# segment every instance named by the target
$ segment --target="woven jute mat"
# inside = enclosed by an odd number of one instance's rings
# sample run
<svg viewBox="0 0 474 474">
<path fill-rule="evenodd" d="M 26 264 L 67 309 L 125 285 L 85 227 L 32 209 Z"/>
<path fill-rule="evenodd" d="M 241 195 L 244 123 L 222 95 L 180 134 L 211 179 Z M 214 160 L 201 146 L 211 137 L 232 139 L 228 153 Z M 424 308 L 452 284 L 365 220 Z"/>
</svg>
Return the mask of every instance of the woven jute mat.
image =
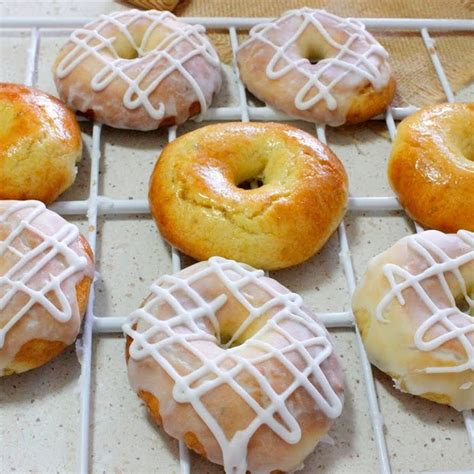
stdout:
<svg viewBox="0 0 474 474">
<path fill-rule="evenodd" d="M 286 10 L 306 6 L 325 9 L 340 16 L 361 17 L 428 18 L 474 19 L 474 0 L 298 0 L 181 0 L 174 12 L 180 16 L 225 16 L 276 17 Z M 386 31 L 374 34 L 390 53 L 391 61 L 397 80 L 397 90 L 396 105 L 405 105 L 410 104 L 420 106 L 446 100 L 429 55 L 419 33 Z M 467 32 L 432 33 L 431 37 L 436 40 L 436 48 L 453 90 L 457 92 L 474 80 L 474 34 Z M 210 31 L 209 33 L 224 63 L 231 63 L 232 55 L 228 34 L 224 32 Z M 245 34 L 241 34 L 240 39 L 245 39 Z"/>
</svg>

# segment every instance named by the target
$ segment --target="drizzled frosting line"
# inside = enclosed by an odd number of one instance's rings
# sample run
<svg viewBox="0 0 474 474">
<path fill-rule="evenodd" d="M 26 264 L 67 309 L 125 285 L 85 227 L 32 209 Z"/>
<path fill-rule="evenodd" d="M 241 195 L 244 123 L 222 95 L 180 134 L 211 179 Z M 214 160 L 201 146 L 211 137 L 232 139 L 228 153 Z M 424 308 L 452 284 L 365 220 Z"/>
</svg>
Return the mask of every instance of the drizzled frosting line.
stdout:
<svg viewBox="0 0 474 474">
<path fill-rule="evenodd" d="M 239 48 L 243 49 L 255 41 L 260 41 L 274 49 L 275 53 L 266 66 L 266 74 L 269 79 L 279 79 L 293 71 L 297 71 L 308 80 L 296 94 L 294 100 L 295 107 L 300 110 L 307 110 L 323 100 L 329 110 L 335 110 L 338 106 L 338 102 L 332 91 L 335 86 L 343 81 L 349 73 L 353 73 L 370 82 L 375 90 L 380 90 L 387 85 L 390 78 L 390 74 L 384 74 L 371 59 L 377 56 L 382 62 L 388 58 L 388 53 L 365 29 L 363 24 L 353 19 L 342 19 L 323 10 L 316 10 L 309 8 L 303 8 L 298 10 L 290 10 L 274 22 L 256 26 L 250 30 L 249 37 Z M 331 47 L 337 50 L 337 55 L 320 60 L 318 65 L 309 70 L 307 66 L 309 61 L 305 58 L 295 59 L 289 52 L 308 27 L 314 28 Z M 299 19 L 301 23 L 295 33 L 282 44 L 278 44 L 270 39 L 269 35 L 293 19 Z M 348 34 L 347 40 L 343 43 L 338 42 L 334 36 L 327 30 L 320 19 L 339 22 L 333 28 L 341 29 Z M 369 45 L 363 53 L 357 52 L 354 48 L 354 43 L 363 39 Z M 330 68 L 337 68 L 341 71 L 336 77 L 328 82 L 324 75 Z"/>
<path fill-rule="evenodd" d="M 243 474 L 247 470 L 246 455 L 248 443 L 259 427 L 266 425 L 275 433 L 289 444 L 298 443 L 302 434 L 298 421 L 287 405 L 288 398 L 302 387 L 313 399 L 318 408 L 329 418 L 336 418 L 342 410 L 342 400 L 335 392 L 320 366 L 333 353 L 333 347 L 324 328 L 303 311 L 301 297 L 293 293 L 280 293 L 265 280 L 263 272 L 219 257 L 213 257 L 198 272 L 185 276 L 164 276 L 151 286 L 152 296 L 142 308 L 132 313 L 123 329 L 133 340 L 129 350 L 131 358 L 138 361 L 150 356 L 164 369 L 174 382 L 173 397 L 178 403 L 190 403 L 198 415 L 208 427 L 221 447 L 225 470 L 229 473 Z M 203 402 L 201 398 L 222 384 L 228 385 L 254 412 L 256 416 L 246 428 L 235 433 L 231 439 L 227 438 L 222 427 Z M 249 313 L 227 344 L 221 344 L 217 312 L 227 303 L 227 297 L 223 292 L 208 303 L 191 285 L 210 275 L 217 275 L 223 286 Z M 293 380 L 282 393 L 277 393 L 267 379 L 258 369 L 259 364 L 273 359 L 277 360 L 292 375 Z M 179 346 L 199 360 L 199 367 L 185 375 L 180 375 L 166 351 Z M 262 406 L 235 378 L 242 373 L 251 374 L 270 401 L 267 406 Z M 255 334 L 237 347 L 231 346 L 252 323 L 272 310 L 273 314 Z M 245 293 L 245 287 L 255 285 L 269 294 L 269 300 L 257 307 Z M 223 348 L 216 357 L 210 358 L 195 345 L 194 341 L 209 341 L 219 345 Z M 286 326 L 288 322 L 306 329 L 312 335 L 302 340 L 295 339 Z M 160 319 L 152 313 L 162 304 L 168 304 L 175 314 L 167 319 Z M 290 361 L 289 355 L 296 352 L 304 362 L 304 367 L 301 371 Z M 269 334 L 277 334 L 286 341 L 284 347 L 273 347 Z M 184 294 L 193 304 L 193 308 L 185 308 L 177 297 Z M 255 349 L 250 357 L 241 354 L 248 349 Z"/>
<path fill-rule="evenodd" d="M 425 270 L 417 274 L 411 274 L 407 269 L 391 263 L 385 264 L 383 268 L 383 272 L 391 287 L 390 291 L 382 298 L 377 307 L 375 315 L 378 320 L 384 322 L 384 311 L 395 298 L 402 307 L 406 304 L 403 291 L 412 288 L 431 314 L 416 330 L 414 338 L 415 345 L 418 350 L 427 352 L 439 350 L 442 345 L 452 340 L 457 340 L 465 351 L 467 362 L 451 367 L 429 367 L 423 370 L 427 373 L 438 373 L 461 372 L 467 370 L 474 370 L 474 347 L 471 341 L 467 338 L 467 334 L 474 332 L 474 317 L 462 311 L 457 307 L 455 298 L 448 284 L 447 277 L 448 272 L 454 277 L 463 297 L 471 312 L 474 308 L 474 301 L 467 292 L 466 282 L 460 270 L 462 266 L 474 261 L 474 233 L 462 230 L 456 233 L 461 242 L 472 249 L 456 257 L 451 257 L 441 248 L 432 241 L 424 237 L 423 233 L 407 237 L 407 247 L 428 265 Z M 435 301 L 434 297 L 424 285 L 429 278 L 436 278 L 443 294 L 449 303 L 444 307 Z M 446 330 L 440 335 L 429 340 L 427 336 L 431 329 L 439 324 Z M 464 316 L 461 325 L 456 323 L 452 317 Z"/>
<path fill-rule="evenodd" d="M 34 221 L 47 211 L 43 203 L 36 201 L 19 201 L 0 212 L 0 226 L 14 224 L 6 240 L 0 242 L 0 259 L 9 252 L 15 255 L 18 259 L 0 278 L 0 312 L 6 309 L 18 293 L 27 294 L 28 300 L 7 322 L 0 330 L 0 349 L 4 346 L 6 337 L 11 328 L 23 318 L 34 305 L 40 305 L 56 320 L 60 322 L 68 322 L 72 317 L 74 312 L 69 299 L 65 292 L 63 285 L 66 280 L 87 267 L 87 258 L 79 255 L 70 247 L 79 237 L 78 227 L 66 222 L 54 235 L 47 235 L 34 225 Z M 59 257 L 64 257 L 65 265 L 60 273 L 50 276 L 41 288 L 32 288 L 31 283 L 32 279 L 52 261 Z M 23 232 L 29 232 L 40 238 L 41 242 L 35 247 L 23 253 L 14 246 L 15 240 L 22 237 Z M 26 210 L 30 210 L 25 216 L 17 219 L 15 214 Z M 48 296 L 52 291 L 58 303 L 57 307 Z"/>
<path fill-rule="evenodd" d="M 150 96 L 164 80 L 177 70 L 187 82 L 199 101 L 202 114 L 206 111 L 208 106 L 204 92 L 197 81 L 186 69 L 185 64 L 195 57 L 200 56 L 207 62 L 216 67 L 220 65 L 219 58 L 204 34 L 205 30 L 202 25 L 189 25 L 182 23 L 180 29 L 174 25 L 177 21 L 173 14 L 166 12 L 129 10 L 108 15 L 101 15 L 100 20 L 90 23 L 84 27 L 73 32 L 69 40 L 76 46 L 67 53 L 57 66 L 56 75 L 61 79 L 69 75 L 87 58 L 92 56 L 102 63 L 102 67 L 91 79 L 90 88 L 97 93 L 103 91 L 119 76 L 128 86 L 122 98 L 124 106 L 131 111 L 143 106 L 152 119 L 161 120 L 166 115 L 164 101 L 153 104 Z M 135 60 L 124 59 L 119 57 L 113 43 L 116 38 L 103 36 L 100 31 L 111 25 L 119 29 L 139 56 L 138 60 L 143 60 L 147 63 L 136 77 L 131 77 L 126 71 L 135 65 Z M 170 31 L 151 51 L 143 50 L 155 28 L 160 27 L 166 23 L 165 28 Z M 136 43 L 129 29 L 136 21 L 146 18 L 150 21 L 143 35 L 141 45 Z M 176 53 L 177 49 L 185 41 L 192 49 L 181 57 Z M 154 72 L 159 63 L 163 65 L 158 72 Z M 148 84 L 142 89 L 144 83 Z"/>
</svg>

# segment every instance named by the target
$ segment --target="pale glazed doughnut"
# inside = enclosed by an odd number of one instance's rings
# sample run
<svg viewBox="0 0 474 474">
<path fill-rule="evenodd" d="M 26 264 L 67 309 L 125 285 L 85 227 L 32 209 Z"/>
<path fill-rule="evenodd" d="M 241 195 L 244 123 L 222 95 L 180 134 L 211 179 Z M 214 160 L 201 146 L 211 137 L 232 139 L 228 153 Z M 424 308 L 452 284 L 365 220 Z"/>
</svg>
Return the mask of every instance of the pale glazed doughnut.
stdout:
<svg viewBox="0 0 474 474">
<path fill-rule="evenodd" d="M 388 53 L 365 28 L 363 24 L 353 19 L 342 19 L 323 10 L 303 8 L 288 11 L 275 21 L 258 25 L 251 29 L 249 39 L 242 44 L 237 55 L 237 59 L 241 77 L 248 89 L 258 98 L 277 109 L 307 121 L 337 126 L 347 123 L 363 122 L 383 111 L 392 101 L 395 91 L 395 83 L 388 61 Z M 312 65 L 311 60 L 318 60 Z"/>
<path fill-rule="evenodd" d="M 53 67 L 56 85 L 60 95 L 71 107 L 113 127 L 140 130 L 151 130 L 166 125 L 179 124 L 196 115 L 207 110 L 215 93 L 220 89 L 222 81 L 220 63 L 217 53 L 204 33 L 204 26 L 186 24 L 168 12 L 128 10 L 101 16 L 95 21 L 73 32 L 69 40 L 61 50 Z"/>
<path fill-rule="evenodd" d="M 34 199 L 49 203 L 53 201 L 63 192 L 73 184 L 77 173 L 76 163 L 82 158 L 82 145 L 81 132 L 74 113 L 56 98 L 33 88 L 17 84 L 0 83 L 0 199 Z"/>
<path fill-rule="evenodd" d="M 432 228 L 446 232 L 455 232 L 462 229 L 474 231 L 474 103 L 445 103 L 423 109 L 405 119 L 399 124 L 388 164 L 388 176 L 390 184 L 404 208 L 411 217 L 426 227 Z"/>
<path fill-rule="evenodd" d="M 181 251 L 201 261 L 215 255 L 233 259 L 264 269 L 276 269 L 295 265 L 307 259 L 320 249 L 338 226 L 345 211 L 348 195 L 348 179 L 343 165 L 333 153 L 313 136 L 298 129 L 283 124 L 255 123 L 225 123 L 203 127 L 181 136 L 165 147 L 151 177 L 149 196 L 152 213 L 163 236 Z M 249 180 L 262 181 L 262 186 L 255 189 L 243 189 L 237 185 Z"/>
<path fill-rule="evenodd" d="M 189 447 L 213 462 L 224 466 L 227 473 L 244 474 L 248 470 L 252 472 L 291 471 L 300 468 L 304 460 L 341 412 L 343 399 L 343 379 L 340 366 L 327 331 L 304 305 L 300 297 L 251 267 L 218 257 L 206 261 L 193 265 L 173 276 L 163 276 L 151 286 L 151 294 L 141 308 L 132 313 L 123 328 L 128 338 L 127 346 L 128 372 L 131 385 L 144 401 L 154 419 L 168 434 L 185 442 Z"/>
<path fill-rule="evenodd" d="M 45 208 L 44 204 L 38 201 L 0 201 L 0 376 L 23 372 L 44 364 L 61 352 L 64 348 L 73 343 L 79 332 L 94 272 L 93 255 L 88 243 L 79 233 L 77 227 L 67 222 L 57 214 Z"/>
<path fill-rule="evenodd" d="M 427 231 L 403 238 L 392 247 L 370 261 L 368 270 L 355 291 L 352 306 L 369 357 L 372 363 L 391 376 L 400 390 L 444 404 L 450 405 L 459 410 L 474 408 L 474 232 L 460 231 L 456 234 L 446 234 L 436 231 Z"/>
</svg>

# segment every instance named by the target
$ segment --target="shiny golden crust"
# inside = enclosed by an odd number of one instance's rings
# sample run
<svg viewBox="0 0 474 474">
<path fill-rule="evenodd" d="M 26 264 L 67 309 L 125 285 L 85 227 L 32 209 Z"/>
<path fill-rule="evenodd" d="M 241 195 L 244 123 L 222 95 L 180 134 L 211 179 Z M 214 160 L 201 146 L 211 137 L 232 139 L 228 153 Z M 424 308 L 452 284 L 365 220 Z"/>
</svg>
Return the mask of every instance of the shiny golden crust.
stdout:
<svg viewBox="0 0 474 474">
<path fill-rule="evenodd" d="M 424 226 L 447 232 L 455 232 L 461 229 L 474 231 L 474 103 L 441 104 L 421 110 L 402 121 L 398 127 L 388 166 L 388 176 L 390 184 L 408 214 Z"/>
<path fill-rule="evenodd" d="M 48 362 L 61 353 L 68 345 L 62 341 L 39 339 L 32 339 L 21 346 L 14 359 L 3 369 L 4 375 L 10 375 L 27 371 L 38 367 Z M 76 285 L 76 293 L 80 316 L 82 320 L 86 310 L 92 279 L 86 276 Z M 45 320 L 54 334 L 55 327 L 59 331 L 64 323 L 59 322 L 48 316 L 45 309 L 41 307 L 40 311 L 44 313 Z M 94 261 L 93 252 L 85 238 L 81 235 L 79 239 L 81 247 L 87 255 L 92 264 Z M 9 332 L 9 337 L 14 337 L 15 333 L 20 333 L 28 324 L 27 318 L 23 318 Z"/>
<path fill-rule="evenodd" d="M 355 124 L 364 122 L 377 115 L 383 112 L 392 101 L 395 95 L 396 87 L 395 79 L 391 77 L 386 87 L 385 87 L 379 91 L 377 91 L 370 85 L 359 91 L 357 93 L 351 101 L 349 107 L 346 119 L 346 124 Z"/>
<path fill-rule="evenodd" d="M 63 192 L 73 184 L 76 176 L 76 163 L 80 160 L 82 153 L 82 145 L 80 129 L 74 114 L 59 100 L 38 90 L 21 85 L 2 83 L 0 87 L 0 199 L 21 200 L 34 199 L 49 203 L 53 201 Z"/>
<path fill-rule="evenodd" d="M 295 265 L 309 258 L 322 247 L 340 222 L 345 211 L 348 193 L 347 175 L 342 164 L 330 150 L 312 136 L 298 129 L 281 124 L 267 123 L 226 123 L 204 127 L 182 136 L 165 147 L 151 177 L 149 197 L 152 212 L 162 235 L 175 246 L 200 261 L 216 255 L 244 262 L 259 268 L 274 269 Z M 264 185 L 256 189 L 247 190 L 237 187 L 240 182 L 256 178 L 261 179 Z"/>
<path fill-rule="evenodd" d="M 403 294 L 406 303 L 403 307 L 395 300 L 385 309 L 384 318 L 388 322 L 382 322 L 375 318 L 376 307 L 391 287 L 383 271 L 384 264 L 409 260 L 413 266 L 413 257 L 402 240 L 370 261 L 366 272 L 355 290 L 352 301 L 352 308 L 366 350 L 371 363 L 390 376 L 400 390 L 438 403 L 450 405 L 459 410 L 474 408 L 474 371 L 470 370 L 457 373 L 424 373 L 423 369 L 430 367 L 455 366 L 466 361 L 466 351 L 456 338 L 443 344 L 441 350 L 426 352 L 418 350 L 414 344 L 415 333 L 420 324 L 424 309 L 411 289 L 405 290 Z M 474 261 L 460 268 L 467 285 L 467 292 L 474 297 Z M 461 293 L 459 286 L 452 274 L 448 273 L 445 277 L 456 300 Z M 436 277 L 428 284 L 424 285 L 431 291 L 436 291 Z M 474 334 L 470 333 L 466 336 L 474 345 Z"/>
</svg>

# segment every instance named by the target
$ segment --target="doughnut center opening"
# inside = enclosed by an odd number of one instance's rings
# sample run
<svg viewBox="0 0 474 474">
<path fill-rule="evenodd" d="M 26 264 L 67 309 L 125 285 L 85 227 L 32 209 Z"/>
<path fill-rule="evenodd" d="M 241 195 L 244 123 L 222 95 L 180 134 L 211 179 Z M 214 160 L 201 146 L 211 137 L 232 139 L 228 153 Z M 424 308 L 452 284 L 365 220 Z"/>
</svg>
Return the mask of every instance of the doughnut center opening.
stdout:
<svg viewBox="0 0 474 474">
<path fill-rule="evenodd" d="M 251 190 L 256 189 L 261 187 L 265 184 L 262 179 L 257 177 L 258 178 L 253 178 L 247 179 L 237 184 L 237 187 L 241 189 L 247 190 Z"/>
<path fill-rule="evenodd" d="M 474 138 L 472 138 L 472 142 L 470 143 L 465 144 L 462 151 L 465 158 L 469 161 L 470 161 L 474 162 Z"/>
<path fill-rule="evenodd" d="M 317 64 L 317 63 L 325 58 L 321 53 L 321 52 L 314 48 L 309 48 L 304 56 L 305 60 L 306 59 L 313 65 Z"/>
<path fill-rule="evenodd" d="M 460 296 L 460 297 L 456 299 L 456 305 L 458 309 L 462 312 L 474 317 L 474 307 L 471 307 L 467 300 L 462 296 Z M 474 293 L 471 297 L 471 298 L 474 297 Z"/>
<path fill-rule="evenodd" d="M 298 46 L 299 52 L 302 58 L 306 59 L 310 64 L 314 65 L 323 60 L 327 58 L 329 53 L 326 48 L 324 44 L 324 39 L 314 33 L 311 29 L 307 28 L 300 38 Z"/>
</svg>

